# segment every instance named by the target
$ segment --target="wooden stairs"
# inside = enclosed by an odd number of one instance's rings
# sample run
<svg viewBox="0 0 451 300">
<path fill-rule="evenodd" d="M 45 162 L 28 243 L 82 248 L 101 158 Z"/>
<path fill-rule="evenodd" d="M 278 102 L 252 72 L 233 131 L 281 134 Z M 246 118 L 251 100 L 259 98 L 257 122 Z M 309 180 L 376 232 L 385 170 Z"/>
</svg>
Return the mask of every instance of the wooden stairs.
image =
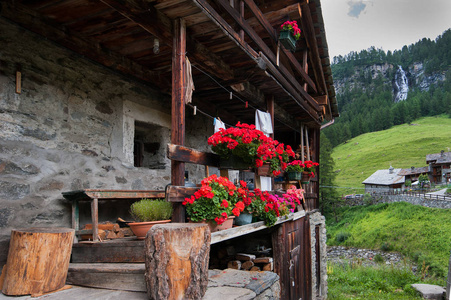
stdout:
<svg viewBox="0 0 451 300">
<path fill-rule="evenodd" d="M 144 278 L 145 269 L 144 244 L 144 240 L 137 240 L 136 237 L 131 237 L 99 242 L 81 242 L 73 245 L 71 261 L 66 282 L 68 284 L 90 287 L 130 291 L 146 292 L 146 286 Z"/>
</svg>

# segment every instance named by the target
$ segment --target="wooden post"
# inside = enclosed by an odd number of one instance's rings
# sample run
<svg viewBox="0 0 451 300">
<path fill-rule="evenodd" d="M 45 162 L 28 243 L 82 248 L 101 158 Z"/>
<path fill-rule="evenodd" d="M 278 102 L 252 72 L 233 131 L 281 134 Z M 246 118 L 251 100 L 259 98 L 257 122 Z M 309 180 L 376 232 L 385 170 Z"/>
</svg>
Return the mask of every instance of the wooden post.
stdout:
<svg viewBox="0 0 451 300">
<path fill-rule="evenodd" d="M 206 291 L 208 282 L 208 268 L 211 236 L 209 227 L 205 224 L 189 223 L 182 224 L 178 223 L 154 225 L 146 236 L 145 245 L 145 251 L 146 269 L 145 278 L 147 285 L 148 295 L 150 299 L 167 299 L 171 300 L 192 299 L 202 299 Z"/>
<path fill-rule="evenodd" d="M 185 137 L 185 101 L 186 79 L 186 27 L 183 19 L 176 19 L 173 26 L 174 32 L 172 60 L 172 114 L 171 143 L 177 145 L 184 145 Z M 171 185 L 181 186 L 184 185 L 184 179 L 185 165 L 183 162 L 171 160 Z M 174 203 L 173 222 L 185 222 L 185 212 L 181 203 Z"/>
<path fill-rule="evenodd" d="M 308 51 L 306 48 L 303 52 L 303 57 L 302 66 L 304 70 L 306 73 L 307 75 L 308 73 L 308 61 L 307 63 L 308 55 Z M 308 86 L 307 82 L 305 82 L 303 87 L 306 92 L 308 87 Z"/>
<path fill-rule="evenodd" d="M 98 230 L 98 200 L 97 198 L 93 198 L 91 202 L 91 215 L 93 227 L 92 228 L 92 233 L 93 241 L 96 242 L 99 240 L 98 235 L 99 231 Z"/>
<path fill-rule="evenodd" d="M 271 116 L 271 120 L 273 133 L 269 135 L 271 136 L 270 137 L 274 139 L 274 127 L 275 129 L 274 122 L 274 96 L 272 95 L 268 95 L 267 97 L 266 95 L 266 99 L 267 109 L 268 112 Z"/>
<path fill-rule="evenodd" d="M 304 126 L 305 125 L 301 124 L 301 160 L 303 164 L 305 160 L 304 159 Z"/>
<path fill-rule="evenodd" d="M 307 160 L 311 160 L 310 157 L 309 139 L 308 132 L 308 128 L 307 126 L 303 127 L 305 128 L 305 134 L 306 142 L 307 156 Z"/>
<path fill-rule="evenodd" d="M 2 290 L 3 294 L 8 295 L 28 295 L 37 296 L 47 292 L 54 291 L 64 287 L 66 280 L 70 259 L 75 230 L 67 228 L 29 228 L 27 229 L 18 229 L 12 230 L 6 268 L 6 274 Z"/>
</svg>

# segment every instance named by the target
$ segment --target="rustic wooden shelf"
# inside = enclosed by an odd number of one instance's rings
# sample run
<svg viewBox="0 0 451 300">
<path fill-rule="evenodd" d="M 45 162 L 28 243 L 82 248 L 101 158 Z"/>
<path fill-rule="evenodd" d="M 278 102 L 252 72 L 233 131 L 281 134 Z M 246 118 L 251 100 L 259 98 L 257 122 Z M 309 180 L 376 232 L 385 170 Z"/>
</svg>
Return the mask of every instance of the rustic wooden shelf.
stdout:
<svg viewBox="0 0 451 300">
<path fill-rule="evenodd" d="M 259 221 L 261 222 L 251 223 L 251 224 L 234 227 L 230 229 L 215 232 L 211 234 L 211 244 L 219 243 L 220 242 L 241 236 L 262 230 L 269 228 L 265 225 L 263 221 Z M 301 211 L 299 212 L 295 212 L 283 217 L 279 217 L 275 225 L 283 223 L 289 221 L 293 221 L 301 218 L 306 215 L 305 211 Z"/>
</svg>

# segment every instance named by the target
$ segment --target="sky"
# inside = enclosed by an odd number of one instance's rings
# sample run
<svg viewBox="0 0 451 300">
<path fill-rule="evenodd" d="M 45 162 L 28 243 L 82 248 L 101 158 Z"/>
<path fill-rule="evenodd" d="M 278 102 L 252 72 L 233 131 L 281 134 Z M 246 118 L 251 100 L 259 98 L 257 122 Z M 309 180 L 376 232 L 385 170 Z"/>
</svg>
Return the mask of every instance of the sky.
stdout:
<svg viewBox="0 0 451 300">
<path fill-rule="evenodd" d="M 385 51 L 399 50 L 405 45 L 410 45 L 425 37 L 433 40 L 451 27 L 451 0 L 370 0 L 366 1 L 360 0 L 321 0 L 321 5 L 329 50 L 329 55 L 331 59 L 335 56 L 347 54 L 352 51 L 359 52 L 372 46 Z"/>
</svg>

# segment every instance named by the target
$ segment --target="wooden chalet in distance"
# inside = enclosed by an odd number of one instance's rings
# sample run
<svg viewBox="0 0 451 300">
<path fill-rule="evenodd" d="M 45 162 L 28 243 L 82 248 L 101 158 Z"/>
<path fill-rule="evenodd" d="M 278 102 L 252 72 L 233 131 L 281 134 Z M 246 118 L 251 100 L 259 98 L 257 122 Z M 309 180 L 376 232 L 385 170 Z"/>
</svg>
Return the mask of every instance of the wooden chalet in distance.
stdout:
<svg viewBox="0 0 451 300">
<path fill-rule="evenodd" d="M 320 0 L 58 0 L 4 0 L 0 5 L 0 221 L 0 268 L 6 260 L 10 228 L 47 226 L 81 227 L 85 224 L 127 218 L 129 203 L 143 196 L 166 197 L 165 186 L 184 186 L 185 177 L 198 184 L 208 171 L 213 172 L 218 165 L 207 144 L 207 139 L 213 132 L 213 118 L 219 118 L 229 126 L 238 122 L 254 124 L 256 109 L 269 112 L 273 120 L 274 138 L 296 149 L 302 147 L 306 158 L 319 162 L 321 126 L 339 116 L 332 77 Z M 305 211 L 296 217 L 269 228 L 255 226 L 245 232 L 247 241 L 256 241 L 272 249 L 274 272 L 280 276 L 281 299 L 313 299 L 327 294 L 326 274 L 325 221 L 319 210 L 319 173 L 305 187 L 306 195 Z M 142 257 L 128 256 L 136 247 L 102 250 L 102 253 L 120 253 L 113 258 L 95 256 L 100 243 L 74 245 L 72 263 L 114 262 L 142 262 Z M 278 41 L 280 26 L 286 20 L 296 20 L 302 32 L 294 51 L 288 51 Z M 239 234 L 232 228 L 230 234 L 212 235 L 212 252 L 215 244 L 239 247 Z M 176 207 L 172 221 L 185 222 L 184 210 L 180 202 L 183 197 L 167 197 Z M 192 74 L 194 89 L 191 103 L 188 91 L 188 73 Z M 97 238 L 98 229 L 95 225 L 91 233 Z M 72 200 L 72 205 L 63 198 L 62 193 Z M 140 248 L 142 243 L 134 241 Z"/>
</svg>

